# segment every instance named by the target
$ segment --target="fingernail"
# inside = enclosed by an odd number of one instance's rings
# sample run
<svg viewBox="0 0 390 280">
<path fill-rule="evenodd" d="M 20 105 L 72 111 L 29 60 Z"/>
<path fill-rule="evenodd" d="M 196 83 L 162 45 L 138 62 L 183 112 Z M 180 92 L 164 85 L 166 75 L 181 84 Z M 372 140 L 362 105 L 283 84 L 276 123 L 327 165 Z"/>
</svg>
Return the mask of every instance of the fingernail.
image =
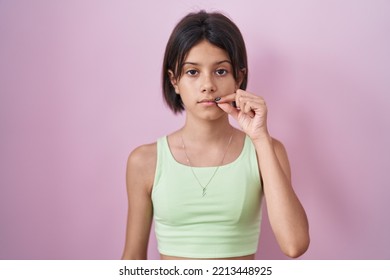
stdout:
<svg viewBox="0 0 390 280">
<path fill-rule="evenodd" d="M 221 97 L 218 97 L 213 100 L 216 102 L 217 102 L 221 100 Z"/>
</svg>

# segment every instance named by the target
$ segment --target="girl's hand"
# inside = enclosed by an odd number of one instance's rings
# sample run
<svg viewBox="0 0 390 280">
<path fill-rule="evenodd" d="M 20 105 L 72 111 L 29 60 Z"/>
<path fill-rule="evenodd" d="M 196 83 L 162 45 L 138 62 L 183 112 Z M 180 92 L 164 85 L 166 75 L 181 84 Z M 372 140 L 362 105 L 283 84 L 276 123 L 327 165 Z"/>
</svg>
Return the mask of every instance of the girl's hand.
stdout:
<svg viewBox="0 0 390 280">
<path fill-rule="evenodd" d="M 252 140 L 257 140 L 265 137 L 269 137 L 267 126 L 267 109 L 266 104 L 263 98 L 255 95 L 246 91 L 239 89 L 235 93 L 216 99 L 217 105 L 224 111 L 229 114 L 235 119 L 236 119 L 243 130 Z M 235 101 L 237 108 L 235 108 L 231 103 Z"/>
</svg>

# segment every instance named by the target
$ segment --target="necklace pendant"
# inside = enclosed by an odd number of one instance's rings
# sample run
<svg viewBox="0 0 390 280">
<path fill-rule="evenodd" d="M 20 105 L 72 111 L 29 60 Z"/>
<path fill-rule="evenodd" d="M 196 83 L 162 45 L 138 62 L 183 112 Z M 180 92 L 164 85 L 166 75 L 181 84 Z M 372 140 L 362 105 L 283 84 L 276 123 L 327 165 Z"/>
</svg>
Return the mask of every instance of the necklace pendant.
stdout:
<svg viewBox="0 0 390 280">
<path fill-rule="evenodd" d="M 196 175 L 190 160 L 187 154 L 185 144 L 183 138 L 181 134 L 182 146 L 183 150 L 186 157 L 187 162 L 189 166 L 194 177 L 199 185 L 202 189 L 202 197 L 205 197 L 206 193 L 206 189 L 216 174 L 219 168 L 223 163 L 233 137 L 233 133 L 232 133 L 229 139 L 229 141 L 222 158 L 221 162 L 215 169 L 212 175 L 205 186 L 200 181 L 198 177 Z"/>
</svg>

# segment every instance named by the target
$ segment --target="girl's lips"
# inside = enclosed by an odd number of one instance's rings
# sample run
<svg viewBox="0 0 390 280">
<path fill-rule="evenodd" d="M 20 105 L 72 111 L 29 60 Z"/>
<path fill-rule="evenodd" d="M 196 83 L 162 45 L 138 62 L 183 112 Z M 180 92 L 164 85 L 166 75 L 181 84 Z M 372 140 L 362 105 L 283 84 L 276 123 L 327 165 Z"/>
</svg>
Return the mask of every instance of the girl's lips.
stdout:
<svg viewBox="0 0 390 280">
<path fill-rule="evenodd" d="M 214 106 L 216 105 L 215 101 L 209 100 L 206 100 L 202 101 L 198 102 L 198 103 L 203 105 L 206 106 Z"/>
<path fill-rule="evenodd" d="M 211 102 L 215 102 L 215 100 L 213 99 L 203 99 L 200 101 L 198 101 L 198 103 Z"/>
<path fill-rule="evenodd" d="M 215 105 L 216 103 L 214 99 L 212 99 L 206 98 L 208 99 L 203 99 L 200 101 L 198 101 L 198 103 L 206 105 Z"/>
</svg>

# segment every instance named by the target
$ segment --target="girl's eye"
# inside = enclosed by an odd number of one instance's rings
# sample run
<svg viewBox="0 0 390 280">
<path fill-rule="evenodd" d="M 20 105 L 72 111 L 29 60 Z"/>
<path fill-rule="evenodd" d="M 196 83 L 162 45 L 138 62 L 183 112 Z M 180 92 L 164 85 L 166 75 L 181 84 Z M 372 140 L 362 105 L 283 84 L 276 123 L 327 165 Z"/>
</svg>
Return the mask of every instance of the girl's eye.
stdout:
<svg viewBox="0 0 390 280">
<path fill-rule="evenodd" d="M 197 70 L 189 70 L 185 73 L 191 76 L 195 76 L 198 72 Z"/>
<path fill-rule="evenodd" d="M 223 69 L 218 69 L 217 71 L 216 69 L 216 74 L 219 76 L 223 76 L 227 74 L 227 70 Z"/>
</svg>

